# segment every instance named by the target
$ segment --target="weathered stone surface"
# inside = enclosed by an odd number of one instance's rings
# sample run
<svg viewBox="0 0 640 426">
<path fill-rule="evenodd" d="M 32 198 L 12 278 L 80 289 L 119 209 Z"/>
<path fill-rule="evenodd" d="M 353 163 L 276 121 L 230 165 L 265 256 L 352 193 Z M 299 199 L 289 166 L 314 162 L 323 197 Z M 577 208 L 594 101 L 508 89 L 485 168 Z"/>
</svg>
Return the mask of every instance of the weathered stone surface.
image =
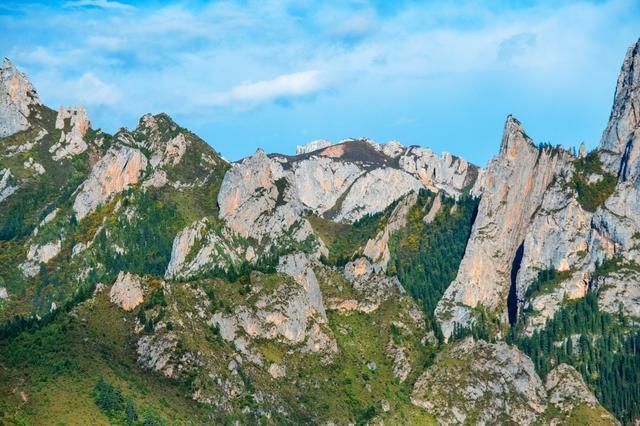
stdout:
<svg viewBox="0 0 640 426">
<path fill-rule="evenodd" d="M 599 403 L 593 394 L 589 389 L 579 373 L 572 367 L 566 364 L 560 364 L 547 374 L 545 386 L 549 394 L 549 403 L 556 405 L 561 410 L 565 412 L 569 412 L 579 404 L 586 404 L 593 407 Z"/>
<path fill-rule="evenodd" d="M 415 192 L 424 187 L 444 191 L 451 195 L 456 196 L 475 179 L 478 169 L 448 154 L 438 157 L 430 151 L 414 148 L 408 149 L 396 142 L 381 145 L 369 140 L 348 140 L 295 157 L 287 157 L 276 155 L 269 157 L 261 150 L 237 164 L 226 174 L 218 198 L 222 217 L 230 228 L 243 237 L 251 237 L 261 241 L 266 236 L 276 238 L 286 233 L 295 224 L 299 224 L 303 239 L 310 234 L 308 224 L 301 216 L 308 210 L 336 221 L 353 222 L 366 215 L 382 211 L 395 201 L 410 192 Z"/>
<path fill-rule="evenodd" d="M 418 192 L 422 186 L 419 180 L 404 172 L 393 168 L 376 169 L 358 178 L 351 187 L 342 204 L 336 220 L 341 221 L 352 222 L 357 220 L 368 214 L 373 214 L 383 210 L 397 199 L 405 195 L 410 192 Z"/>
<path fill-rule="evenodd" d="M 298 145 L 296 148 L 296 155 L 299 155 L 309 153 L 331 146 L 332 145 L 331 141 L 319 139 L 321 140 L 315 140 L 303 145 Z"/>
<path fill-rule="evenodd" d="M 205 270 L 216 268 L 226 270 L 232 265 L 239 263 L 245 251 L 243 247 L 235 242 L 231 233 L 223 230 L 221 234 L 209 226 L 209 221 L 204 217 L 178 233 L 173 242 L 171 258 L 165 273 L 165 279 L 187 278 L 193 276 Z"/>
<path fill-rule="evenodd" d="M 457 196 L 468 186 L 472 184 L 476 178 L 477 172 L 476 167 L 471 165 L 461 158 L 455 157 L 446 151 L 441 156 L 437 156 L 431 149 L 416 147 L 411 147 L 399 160 L 400 168 L 405 171 L 419 178 L 424 187 L 434 192 L 443 191 L 451 196 Z"/>
<path fill-rule="evenodd" d="M 8 293 L 6 288 L 0 286 L 0 300 L 4 300 L 8 299 Z"/>
<path fill-rule="evenodd" d="M 363 253 L 367 257 L 375 264 L 377 270 L 385 270 L 390 259 L 390 253 L 388 245 L 390 236 L 395 232 L 401 229 L 406 225 L 406 221 L 409 211 L 415 204 L 417 200 L 417 194 L 413 192 L 402 199 L 394 209 L 385 228 L 381 231 L 373 238 L 367 241 Z"/>
<path fill-rule="evenodd" d="M 442 206 L 442 197 L 441 193 L 438 193 L 433 202 L 428 212 L 423 219 L 426 224 L 430 224 L 433 221 L 440 210 Z"/>
<path fill-rule="evenodd" d="M 28 277 L 33 277 L 38 274 L 41 263 L 46 263 L 53 258 L 58 255 L 61 249 L 62 241 L 58 240 L 41 245 L 31 245 L 27 253 L 26 260 L 20 267 L 24 275 Z"/>
<path fill-rule="evenodd" d="M 295 253 L 280 258 L 277 271 L 290 276 L 300 285 L 304 288 L 307 293 L 309 302 L 313 309 L 326 321 L 326 314 L 321 292 L 317 278 L 313 269 L 314 261 L 306 255 L 302 253 Z"/>
<path fill-rule="evenodd" d="M 147 158 L 137 149 L 126 146 L 118 145 L 110 148 L 107 152 L 94 166 L 90 175 L 80 188 L 73 205 L 74 211 L 78 220 L 89 214 L 115 194 L 138 182 L 147 165 Z"/>
<path fill-rule="evenodd" d="M 14 184 L 14 180 L 13 176 L 8 168 L 0 170 L 0 203 L 6 199 L 15 192 L 18 188 L 18 186 Z"/>
<path fill-rule="evenodd" d="M 523 253 L 516 281 L 516 290 L 520 308 L 530 305 L 537 314 L 528 317 L 527 331 L 531 333 L 534 329 L 544 326 L 547 320 L 555 314 L 565 299 L 574 299 L 584 297 L 589 288 L 589 276 L 594 267 L 589 250 L 589 240 L 592 232 L 591 225 L 592 213 L 584 210 L 577 201 L 576 194 L 568 188 L 566 181 L 572 174 L 571 157 L 566 157 L 565 164 L 556 179 L 555 183 L 548 188 L 541 204 L 529 226 L 523 244 Z M 537 278 L 540 271 L 550 269 L 570 274 L 567 278 L 561 281 L 556 288 L 538 295 L 534 295 L 533 300 L 524 300 L 527 289 Z"/>
<path fill-rule="evenodd" d="M 621 310 L 626 315 L 635 319 L 640 318 L 640 272 L 624 267 L 619 270 L 599 278 L 594 284 L 598 289 L 598 304 L 601 309 L 612 314 L 616 314 Z"/>
<path fill-rule="evenodd" d="M 492 344 L 467 338 L 440 353 L 432 366 L 427 369 L 415 384 L 411 399 L 413 404 L 420 406 L 435 414 L 441 424 L 462 424 L 472 419 L 475 424 L 496 424 L 506 422 L 514 422 L 518 424 L 532 424 L 546 408 L 546 393 L 541 380 L 536 374 L 532 361 L 516 348 L 503 343 Z"/>
<path fill-rule="evenodd" d="M 34 161 L 33 157 L 29 157 L 29 159 L 23 163 L 23 167 L 26 169 L 30 169 L 32 170 L 39 175 L 42 175 L 46 173 L 46 171 L 44 167 L 39 163 Z"/>
<path fill-rule="evenodd" d="M 387 352 L 388 356 L 392 359 L 393 363 L 393 373 L 396 378 L 402 383 L 407 379 L 412 370 L 411 363 L 405 352 L 404 348 L 396 344 L 392 341 L 390 341 L 387 347 Z"/>
<path fill-rule="evenodd" d="M 55 127 L 61 130 L 60 140 L 50 148 L 54 160 L 58 160 L 80 154 L 86 150 L 88 146 L 84 140 L 84 136 L 91 126 L 86 110 L 82 107 L 66 108 L 61 107 L 58 113 L 56 120 Z"/>
<path fill-rule="evenodd" d="M 175 377 L 176 369 L 173 360 L 178 339 L 176 335 L 172 333 L 168 333 L 160 335 L 147 335 L 143 336 L 138 340 L 136 349 L 138 356 L 138 362 L 148 368 L 161 373 L 167 377 Z"/>
<path fill-rule="evenodd" d="M 176 131 L 177 127 L 168 116 L 162 114 L 157 117 L 147 114 L 141 118 L 138 126 L 135 131 L 146 136 L 146 141 L 145 146 L 151 150 L 150 164 L 155 168 L 167 165 L 174 166 L 180 162 L 191 142 L 182 131 L 170 138 L 163 134 L 160 128 L 160 121 L 164 125 L 170 126 L 171 132 Z"/>
<path fill-rule="evenodd" d="M 269 374 L 274 378 L 281 378 L 286 376 L 286 367 L 278 364 L 273 363 L 275 364 L 271 364 L 268 370 Z"/>
<path fill-rule="evenodd" d="M 491 161 L 482 182 L 483 188 L 477 216 L 468 244 L 455 281 L 448 287 L 436 310 L 445 338 L 451 335 L 455 323 L 466 326 L 470 320 L 469 309 L 480 304 L 492 310 L 497 310 L 506 318 L 506 300 L 510 285 L 510 275 L 518 247 L 523 243 L 532 217 L 541 204 L 546 190 L 558 172 L 559 165 L 563 165 L 562 154 L 550 149 L 539 150 L 525 133 L 519 122 L 510 115 L 506 122 L 499 155 Z"/>
<path fill-rule="evenodd" d="M 5 58 L 0 73 L 0 137 L 6 137 L 29 128 L 29 123 L 28 119 L 32 113 L 31 110 L 33 106 L 42 105 L 35 90 L 25 75 L 19 71 L 9 60 Z"/>
<path fill-rule="evenodd" d="M 343 275 L 351 284 L 355 297 L 346 299 L 342 297 L 335 297 L 328 299 L 326 303 L 328 309 L 344 312 L 354 311 L 370 313 L 378 309 L 381 303 L 392 297 L 396 297 L 405 292 L 397 278 L 398 277 L 390 277 L 380 273 L 382 271 L 374 265 L 367 259 L 363 257 L 348 263 L 344 268 Z"/>
<path fill-rule="evenodd" d="M 231 229 L 242 237 L 251 237 L 260 241 L 267 235 L 278 236 L 289 230 L 299 220 L 302 213 L 302 207 L 292 199 L 291 188 L 288 184 L 283 185 L 281 195 L 279 189 L 275 182 L 279 179 L 286 179 L 284 171 L 280 163 L 270 160 L 262 150 L 258 150 L 254 155 L 237 164 L 225 175 L 218 197 L 218 203 L 220 207 L 220 215 Z M 279 196 L 283 200 L 278 206 Z"/>
<path fill-rule="evenodd" d="M 636 182 L 640 174 L 640 135 L 638 131 L 640 124 L 640 117 L 638 113 L 640 109 L 640 39 L 628 49 L 618 80 L 610 119 L 599 146 L 604 152 L 600 155 L 605 164 L 611 172 L 616 173 L 620 180 Z"/>
<path fill-rule="evenodd" d="M 270 290 L 257 288 L 257 300 L 252 305 L 238 305 L 232 314 L 217 313 L 213 315 L 209 322 L 218 326 L 222 337 L 228 341 L 233 341 L 236 347 L 244 348 L 245 354 L 250 354 L 250 342 L 243 338 L 243 334 L 252 339 L 275 339 L 289 345 L 302 345 L 302 351 L 320 352 L 329 355 L 337 351 L 336 341 L 327 334 L 322 326 L 326 321 L 319 291 L 314 290 L 315 277 L 303 258 L 293 256 L 284 260 L 279 269 L 292 273 L 301 283 L 294 279 L 292 283 L 285 280 L 275 288 Z M 305 283 L 309 290 L 304 287 Z"/>
<path fill-rule="evenodd" d="M 352 163 L 336 161 L 326 157 L 314 157 L 295 163 L 295 191 L 299 200 L 307 207 L 311 208 L 321 215 L 334 206 L 342 194 L 346 192 L 356 179 L 364 173 L 360 167 Z"/>
<path fill-rule="evenodd" d="M 127 272 L 120 272 L 112 286 L 110 292 L 110 301 L 126 311 L 131 311 L 144 301 L 141 278 L 135 275 Z"/>
</svg>

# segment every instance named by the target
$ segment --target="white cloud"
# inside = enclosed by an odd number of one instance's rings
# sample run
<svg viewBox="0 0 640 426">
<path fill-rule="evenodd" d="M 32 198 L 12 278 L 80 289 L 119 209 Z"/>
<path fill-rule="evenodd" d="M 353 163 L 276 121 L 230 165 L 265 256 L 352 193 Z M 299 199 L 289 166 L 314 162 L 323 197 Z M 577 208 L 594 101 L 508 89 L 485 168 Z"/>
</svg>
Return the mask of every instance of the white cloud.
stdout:
<svg viewBox="0 0 640 426">
<path fill-rule="evenodd" d="M 92 72 L 86 72 L 79 76 L 80 77 L 63 75 L 53 72 L 46 72 L 33 75 L 33 80 L 41 94 L 44 94 L 46 98 L 54 102 L 50 106 L 55 108 L 61 105 L 69 106 L 72 105 L 83 105 L 89 107 L 119 107 L 123 99 L 123 94 L 116 86 L 105 81 Z"/>
<path fill-rule="evenodd" d="M 121 10 L 135 10 L 136 8 L 131 5 L 115 1 L 107 0 L 75 0 L 64 3 L 64 7 L 70 8 L 93 7 L 104 9 Z"/>
<path fill-rule="evenodd" d="M 211 106 L 244 105 L 254 105 L 281 99 L 288 99 L 311 95 L 316 93 L 326 88 L 327 80 L 323 78 L 321 72 L 317 70 L 310 70 L 305 71 L 281 75 L 273 79 L 254 82 L 244 82 L 234 87 L 227 91 L 214 93 L 201 100 L 203 104 Z"/>
</svg>

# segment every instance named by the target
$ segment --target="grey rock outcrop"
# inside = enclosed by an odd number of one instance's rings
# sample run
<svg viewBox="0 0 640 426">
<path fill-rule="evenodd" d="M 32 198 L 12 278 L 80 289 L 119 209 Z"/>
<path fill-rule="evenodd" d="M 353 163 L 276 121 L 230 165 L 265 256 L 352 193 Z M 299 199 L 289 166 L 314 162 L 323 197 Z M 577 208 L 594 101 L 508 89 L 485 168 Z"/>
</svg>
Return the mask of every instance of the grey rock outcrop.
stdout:
<svg viewBox="0 0 640 426">
<path fill-rule="evenodd" d="M 456 196 L 473 183 L 477 176 L 478 172 L 477 168 L 471 165 L 461 157 L 455 157 L 446 151 L 441 156 L 437 156 L 431 149 L 418 147 L 411 147 L 399 159 L 400 168 L 414 176 L 418 177 L 424 187 L 434 192 L 442 191 L 451 196 Z"/>
<path fill-rule="evenodd" d="M 277 271 L 290 276 L 299 284 L 304 288 L 307 293 L 310 305 L 318 312 L 323 319 L 326 320 L 326 314 L 321 292 L 317 278 L 313 269 L 314 261 L 306 255 L 302 253 L 297 253 L 284 256 L 280 259 Z"/>
<path fill-rule="evenodd" d="M 353 222 L 365 216 L 382 211 L 397 199 L 411 192 L 418 192 L 422 187 L 421 181 L 403 171 L 387 167 L 372 170 L 357 179 L 350 188 L 343 200 L 339 211 L 334 220 L 349 222 Z"/>
<path fill-rule="evenodd" d="M 251 354 L 250 343 L 244 336 L 250 339 L 275 339 L 286 344 L 299 347 L 302 352 L 318 352 L 328 356 L 337 351 L 336 341 L 325 329 L 326 317 L 322 300 L 314 273 L 310 268 L 309 260 L 300 255 L 292 255 L 283 259 L 279 268 L 284 273 L 291 274 L 294 278 L 284 279 L 274 289 L 256 288 L 255 303 L 238 305 L 232 314 L 217 313 L 212 316 L 209 323 L 216 324 L 223 339 L 234 343 L 237 349 L 255 363 L 262 364 L 261 358 Z"/>
<path fill-rule="evenodd" d="M 26 261 L 19 266 L 25 276 L 29 277 L 33 277 L 38 274 L 41 262 L 45 264 L 59 254 L 62 244 L 62 240 L 57 240 L 40 245 L 34 244 L 30 246 L 26 256 Z"/>
<path fill-rule="evenodd" d="M 516 348 L 503 343 L 492 344 L 467 338 L 440 353 L 434 362 L 415 383 L 411 399 L 412 403 L 422 407 L 436 415 L 440 424 L 463 424 L 471 419 L 476 424 L 495 424 L 507 422 L 513 422 L 517 424 L 531 424 L 545 411 L 547 399 L 546 391 L 541 380 L 536 373 L 532 361 Z"/>
<path fill-rule="evenodd" d="M 439 157 L 429 150 L 417 148 L 406 148 L 396 142 L 381 145 L 369 140 L 349 140 L 292 157 L 276 155 L 267 156 L 262 150 L 234 165 L 225 176 L 218 197 L 221 217 L 232 230 L 240 235 L 261 241 L 268 237 L 273 240 L 287 233 L 294 234 L 296 239 L 308 237 L 313 232 L 303 214 L 308 211 L 335 221 L 351 223 L 369 214 L 378 213 L 406 194 L 426 188 L 457 196 L 474 181 L 479 172 L 476 167 L 446 153 Z"/>
<path fill-rule="evenodd" d="M 326 301 L 328 309 L 344 312 L 356 311 L 359 312 L 370 313 L 377 310 L 382 303 L 392 297 L 396 297 L 405 292 L 396 276 L 390 277 L 381 273 L 380 268 L 370 262 L 367 258 L 361 257 L 346 264 L 343 271 L 344 278 L 351 284 L 354 297 L 347 298 L 341 297 L 332 297 Z"/>
<path fill-rule="evenodd" d="M 258 150 L 254 155 L 237 164 L 225 175 L 218 197 L 218 203 L 220 207 L 220 216 L 233 231 L 243 237 L 250 237 L 260 241 L 268 235 L 278 236 L 283 234 L 299 221 L 303 212 L 302 207 L 292 194 L 291 187 L 281 164 L 268 158 L 262 150 Z"/>
<path fill-rule="evenodd" d="M 147 165 L 147 158 L 137 149 L 121 145 L 110 148 L 107 152 L 93 167 L 90 175 L 85 182 L 81 185 L 73 205 L 73 209 L 79 221 L 106 201 L 114 194 L 118 193 L 132 185 L 138 182 Z"/>
<path fill-rule="evenodd" d="M 14 193 L 18 188 L 18 186 L 14 184 L 14 179 L 11 171 L 7 168 L 0 170 L 0 203 L 6 199 Z"/>
<path fill-rule="evenodd" d="M 83 107 L 71 108 L 61 108 L 58 113 L 55 124 L 55 128 L 61 130 L 60 140 L 50 148 L 54 160 L 58 160 L 80 154 L 88 148 L 88 144 L 84 141 L 84 137 L 91 125 L 86 111 Z"/>
<path fill-rule="evenodd" d="M 564 163 L 560 154 L 550 149 L 538 149 L 524 131 L 520 123 L 510 115 L 506 122 L 499 155 L 491 161 L 482 179 L 482 197 L 478 208 L 478 212 L 466 250 L 455 280 L 447 289 L 436 310 L 445 338 L 451 335 L 455 323 L 464 326 L 471 322 L 470 309 L 481 305 L 506 317 L 506 299 L 511 284 L 510 275 L 515 263 L 519 262 L 516 255 L 525 238 L 530 221 L 542 202 L 546 190 Z"/>
<path fill-rule="evenodd" d="M 377 269 L 382 270 L 386 270 L 389 261 L 391 256 L 389 248 L 389 239 L 393 233 L 403 228 L 406 224 L 407 216 L 410 210 L 415 204 L 417 200 L 417 194 L 412 192 L 399 202 L 392 212 L 388 222 L 384 228 L 373 238 L 367 241 L 363 253 L 367 257 L 374 263 Z"/>
<path fill-rule="evenodd" d="M 609 170 L 617 175 L 620 180 L 637 182 L 640 172 L 640 135 L 638 131 L 640 123 L 640 39 L 628 49 L 617 83 L 613 106 L 609 122 L 601 140 L 600 147 L 602 151 L 601 157 Z"/>
<path fill-rule="evenodd" d="M 296 148 L 296 155 L 299 155 L 309 153 L 331 146 L 332 144 L 330 141 L 321 139 L 319 140 L 315 140 L 303 145 L 298 145 Z"/>
<path fill-rule="evenodd" d="M 126 311 L 130 311 L 134 309 L 144 301 L 141 278 L 135 275 L 127 272 L 120 272 L 112 286 L 110 292 L 110 301 Z"/>
<path fill-rule="evenodd" d="M 623 266 L 618 270 L 598 278 L 594 284 L 598 291 L 598 304 L 601 309 L 612 314 L 617 314 L 621 311 L 627 316 L 635 320 L 640 319 L 640 271 Z"/>
<path fill-rule="evenodd" d="M 29 128 L 30 126 L 28 118 L 32 115 L 32 107 L 42 105 L 35 90 L 25 75 L 19 71 L 9 60 L 5 58 L 0 73 L 0 137 L 6 137 Z"/>
<path fill-rule="evenodd" d="M 227 270 L 231 266 L 240 262 L 246 253 L 244 246 L 235 241 L 231 232 L 225 229 L 219 232 L 212 228 L 208 220 L 203 218 L 179 232 L 174 239 L 170 261 L 165 272 L 166 279 L 188 278 L 206 270 L 214 269 Z"/>
<path fill-rule="evenodd" d="M 578 372 L 572 367 L 566 364 L 561 364 L 549 372 L 546 378 L 545 386 L 549 395 L 549 402 L 557 406 L 561 411 L 570 412 L 576 405 L 585 404 L 592 406 L 596 406 L 598 402 L 594 395 L 589 389 Z"/>
<path fill-rule="evenodd" d="M 577 407 L 589 407 L 594 415 L 600 415 L 601 424 L 612 425 L 618 424 L 614 418 L 602 408 L 577 371 L 566 364 L 560 364 L 549 373 L 544 384 L 536 372 L 532 360 L 515 347 L 502 342 L 493 344 L 468 338 L 446 349 L 436 357 L 434 364 L 428 368 L 415 383 L 411 399 L 412 403 L 426 409 L 436 416 L 440 425 L 471 424 L 481 425 L 502 424 L 536 424 L 549 422 L 554 425 L 559 424 Z"/>
</svg>

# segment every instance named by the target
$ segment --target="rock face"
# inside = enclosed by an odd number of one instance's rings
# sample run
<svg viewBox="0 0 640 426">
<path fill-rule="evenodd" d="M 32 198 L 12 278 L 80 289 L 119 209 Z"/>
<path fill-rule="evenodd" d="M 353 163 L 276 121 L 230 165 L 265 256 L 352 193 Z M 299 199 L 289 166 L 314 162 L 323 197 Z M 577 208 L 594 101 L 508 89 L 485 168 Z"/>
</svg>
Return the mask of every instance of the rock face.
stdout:
<svg viewBox="0 0 640 426">
<path fill-rule="evenodd" d="M 178 127 L 169 117 L 164 114 L 160 114 L 157 116 L 146 114 L 140 120 L 135 132 L 144 135 L 146 141 L 145 146 L 151 150 L 150 164 L 155 168 L 167 165 L 174 166 L 178 164 L 184 155 L 190 143 L 189 139 L 185 137 L 184 132 L 178 132 Z M 176 136 L 168 137 L 165 133 L 167 131 Z"/>
<path fill-rule="evenodd" d="M 230 232 L 224 230 L 220 233 L 216 232 L 210 225 L 207 219 L 203 218 L 178 233 L 173 242 L 171 258 L 165 273 L 165 279 L 187 278 L 196 275 L 200 272 L 216 268 L 222 270 L 227 270 L 230 266 L 240 262 L 245 252 L 244 247 L 236 242 Z"/>
<path fill-rule="evenodd" d="M 546 409 L 546 393 L 542 382 L 536 373 L 532 361 L 517 349 L 504 343 L 492 344 L 467 338 L 439 354 L 433 366 L 429 367 L 415 384 L 412 396 L 412 402 L 435 414 L 442 424 L 462 424 L 468 422 L 476 424 L 496 424 L 508 422 L 519 424 L 532 424 Z"/>
<path fill-rule="evenodd" d="M 108 200 L 110 196 L 119 192 L 138 182 L 147 165 L 147 158 L 137 149 L 122 145 L 110 148 L 107 152 L 94 166 L 90 175 L 80 188 L 73 205 L 73 209 L 78 220 L 80 220 Z"/>
<path fill-rule="evenodd" d="M 537 314 L 528 318 L 528 331 L 544 326 L 546 322 L 562 305 L 563 300 L 581 298 L 586 294 L 589 286 L 589 275 L 593 268 L 591 256 L 587 255 L 592 232 L 591 227 L 592 214 L 581 207 L 574 192 L 567 190 L 567 181 L 572 172 L 570 158 L 566 158 L 560 172 L 555 181 L 547 190 L 542 203 L 530 225 L 523 244 L 523 253 L 516 281 L 516 293 L 521 307 L 531 307 Z M 551 291 L 535 295 L 529 300 L 525 300 L 525 295 L 529 287 L 537 278 L 540 271 L 552 268 L 567 276 Z"/>
<path fill-rule="evenodd" d="M 277 270 L 279 272 L 290 276 L 299 284 L 304 288 L 307 293 L 310 304 L 317 313 L 326 321 L 326 314 L 320 289 L 313 267 L 314 263 L 309 257 L 301 253 L 297 253 L 281 257 Z"/>
<path fill-rule="evenodd" d="M 88 117 L 86 110 L 82 107 L 74 108 L 62 108 L 61 106 L 56 119 L 55 128 L 61 130 L 60 141 L 51 147 L 50 151 L 53 155 L 54 160 L 58 160 L 80 154 L 86 150 L 88 146 L 84 140 L 84 136 L 91 126 Z"/>
<path fill-rule="evenodd" d="M 130 311 L 136 308 L 139 304 L 143 302 L 143 294 L 141 281 L 139 277 L 133 274 L 125 272 L 120 272 L 112 286 L 110 292 L 110 301 L 126 311 Z"/>
<path fill-rule="evenodd" d="M 13 176 L 9 169 L 2 169 L 0 172 L 0 203 L 6 199 L 15 192 L 18 188 L 18 186 L 13 184 Z"/>
<path fill-rule="evenodd" d="M 469 186 L 474 183 L 479 172 L 477 168 L 460 157 L 456 157 L 445 151 L 440 158 L 430 149 L 418 147 L 412 147 L 407 150 L 405 154 L 398 158 L 401 169 L 419 178 L 424 187 L 434 192 L 443 191 L 449 195 L 456 195 Z"/>
<path fill-rule="evenodd" d="M 283 234 L 299 221 L 302 214 L 302 207 L 295 198 L 283 167 L 279 162 L 269 159 L 262 150 L 258 150 L 255 154 L 236 165 L 225 175 L 218 197 L 218 203 L 220 207 L 220 215 L 231 229 L 242 237 L 251 237 L 261 242 L 266 235 L 278 236 Z"/>
<path fill-rule="evenodd" d="M 17 70 L 16 68 L 9 60 L 5 58 L 0 73 L 0 137 L 6 137 L 29 128 L 29 123 L 28 119 L 32 112 L 32 107 L 42 105 L 35 90 L 25 75 Z"/>
<path fill-rule="evenodd" d="M 625 315 L 634 319 L 640 318 L 640 271 L 624 267 L 618 270 L 597 279 L 595 286 L 598 290 L 598 304 L 601 309 L 612 314 L 617 314 L 621 310 Z"/>
<path fill-rule="evenodd" d="M 586 404 L 593 407 L 597 405 L 598 401 L 589 389 L 578 372 L 572 367 L 566 364 L 560 364 L 547 374 L 545 386 L 549 394 L 549 402 L 557 406 L 562 411 L 569 412 L 579 404 Z"/>
<path fill-rule="evenodd" d="M 618 80 L 614 99 L 614 103 L 608 125 L 603 135 L 600 146 L 603 151 L 602 157 L 609 170 L 616 174 L 621 181 L 628 181 L 637 182 L 640 172 L 639 158 L 640 154 L 640 134 L 638 130 L 640 123 L 639 113 L 640 109 L 640 39 L 627 52 Z"/>
<path fill-rule="evenodd" d="M 417 200 L 417 195 L 414 191 L 400 201 L 393 211 L 387 224 L 384 229 L 377 234 L 373 239 L 368 240 L 364 249 L 363 254 L 374 262 L 376 269 L 385 270 L 389 261 L 391 256 L 388 245 L 390 236 L 395 232 L 403 228 L 406 224 L 407 216 L 410 210 L 415 204 Z"/>
<path fill-rule="evenodd" d="M 312 232 L 308 223 L 302 216 L 305 211 L 340 222 L 354 222 L 369 214 L 378 213 L 406 194 L 425 188 L 437 191 L 441 190 L 452 196 L 458 196 L 475 181 L 479 171 L 476 167 L 446 153 L 440 158 L 430 150 L 404 147 L 396 142 L 380 145 L 368 140 L 348 140 L 339 144 L 304 152 L 296 157 L 268 156 L 261 150 L 237 164 L 226 174 L 218 196 L 220 215 L 232 230 L 242 236 L 262 241 L 266 237 L 276 239 L 287 233 L 296 235 L 296 239 L 303 239 Z"/>
<path fill-rule="evenodd" d="M 475 424 L 482 425 L 515 423 L 520 424 L 560 424 L 578 405 L 598 410 L 602 424 L 612 425 L 616 423 L 615 419 L 601 407 L 576 370 L 565 364 L 559 365 L 549 373 L 545 385 L 535 371 L 532 361 L 516 348 L 503 343 L 493 344 L 468 338 L 446 349 L 438 355 L 433 365 L 427 369 L 414 385 L 411 402 L 425 408 L 436 415 L 440 424 Z"/>
<path fill-rule="evenodd" d="M 296 148 L 296 155 L 304 154 L 309 153 L 331 146 L 333 144 L 327 140 L 316 140 L 303 145 L 298 145 Z"/>
<path fill-rule="evenodd" d="M 469 309 L 481 305 L 506 316 L 506 303 L 511 281 L 511 273 L 514 267 L 519 267 L 522 255 L 521 247 L 532 217 L 541 204 L 546 190 L 554 178 L 563 162 L 561 154 L 549 149 L 539 150 L 525 133 L 519 122 L 509 115 L 506 122 L 499 155 L 490 162 L 482 183 L 482 196 L 470 238 L 455 281 L 449 286 L 436 310 L 444 335 L 448 337 L 452 333 L 455 323 L 466 326 L 472 321 Z"/>
<path fill-rule="evenodd" d="M 293 283 L 284 280 L 273 289 L 259 288 L 255 290 L 257 299 L 255 303 L 239 305 L 232 314 L 215 313 L 209 322 L 219 327 L 220 335 L 226 340 L 234 343 L 237 349 L 258 364 L 262 364 L 261 358 L 251 354 L 250 343 L 244 336 L 250 339 L 275 339 L 288 345 L 300 345 L 302 352 L 318 352 L 328 355 L 337 351 L 336 342 L 325 330 L 326 316 L 317 280 L 311 266 L 310 260 L 301 254 L 285 256 L 281 261 L 278 270 L 284 274 L 291 275 Z"/>
<path fill-rule="evenodd" d="M 62 240 L 58 240 L 41 245 L 31 245 L 27 253 L 26 260 L 20 267 L 24 275 L 28 277 L 33 277 L 37 275 L 39 270 L 40 264 L 42 263 L 46 264 L 50 260 L 57 256 L 61 249 Z"/>
<path fill-rule="evenodd" d="M 384 168 L 376 169 L 366 174 L 355 181 L 342 203 L 340 210 L 335 219 L 339 221 L 349 222 L 353 222 L 361 218 L 366 215 L 377 213 L 383 210 L 396 200 L 410 192 L 418 192 L 422 186 L 420 182 L 414 177 L 402 171 L 392 168 L 386 167 Z"/>
</svg>

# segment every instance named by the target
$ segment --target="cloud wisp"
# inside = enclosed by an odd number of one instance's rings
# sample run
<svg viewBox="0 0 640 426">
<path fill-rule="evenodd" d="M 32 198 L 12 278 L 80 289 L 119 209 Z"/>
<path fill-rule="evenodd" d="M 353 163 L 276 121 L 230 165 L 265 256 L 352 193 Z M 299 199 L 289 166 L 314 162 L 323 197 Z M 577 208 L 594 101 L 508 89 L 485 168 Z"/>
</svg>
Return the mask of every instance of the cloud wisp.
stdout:
<svg viewBox="0 0 640 426">
<path fill-rule="evenodd" d="M 240 83 L 227 91 L 214 93 L 201 100 L 202 105 L 219 107 L 224 106 L 236 105 L 248 107 L 264 103 L 285 99 L 294 99 L 315 94 L 327 87 L 328 81 L 324 79 L 321 72 L 317 70 L 309 70 L 300 72 L 281 75 L 272 79 L 253 82 L 249 81 Z"/>
<path fill-rule="evenodd" d="M 137 9 L 134 6 L 116 1 L 108 0 L 72 0 L 64 3 L 63 6 L 67 8 L 72 8 L 93 7 L 103 9 L 123 10 L 127 10 L 131 11 Z"/>
</svg>

